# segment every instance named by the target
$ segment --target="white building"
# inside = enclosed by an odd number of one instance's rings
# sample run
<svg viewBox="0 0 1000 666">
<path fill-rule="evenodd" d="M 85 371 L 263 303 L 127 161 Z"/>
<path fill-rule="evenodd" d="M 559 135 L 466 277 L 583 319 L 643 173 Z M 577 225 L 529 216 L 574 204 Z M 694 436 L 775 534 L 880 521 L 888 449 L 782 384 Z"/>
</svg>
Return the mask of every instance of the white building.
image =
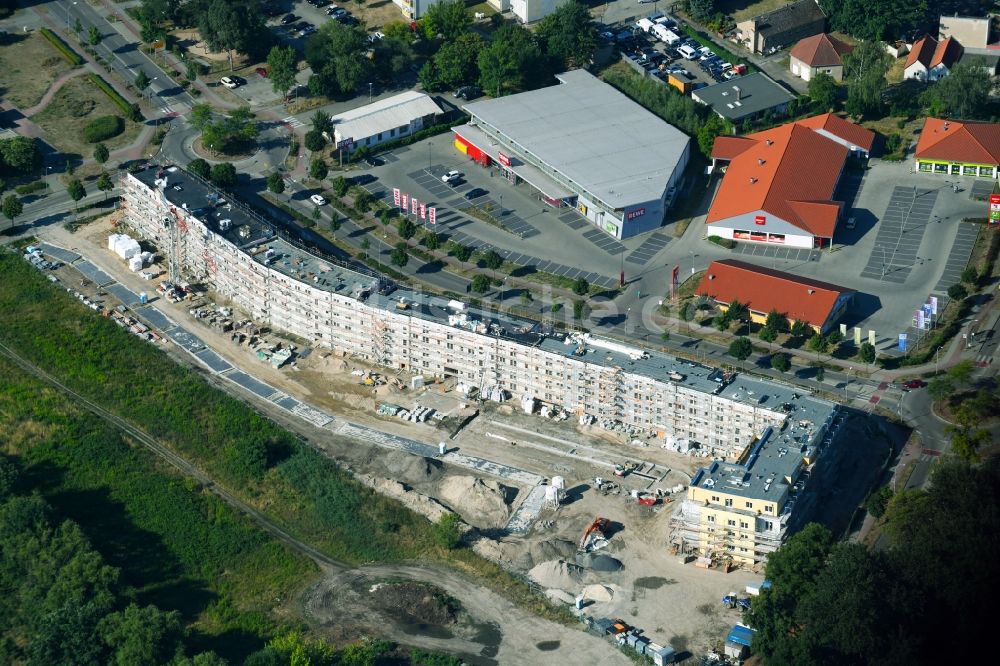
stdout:
<svg viewBox="0 0 1000 666">
<path fill-rule="evenodd" d="M 964 50 L 962 44 L 952 37 L 939 41 L 928 35 L 916 42 L 910 50 L 904 65 L 903 78 L 924 81 L 935 81 L 948 75 L 953 67 L 962 57 Z"/>
<path fill-rule="evenodd" d="M 411 20 L 416 20 L 423 17 L 431 6 L 442 0 L 392 0 L 401 10 L 405 17 Z"/>
<path fill-rule="evenodd" d="M 471 116 L 468 124 L 453 128 L 456 149 L 481 166 L 496 166 L 513 182 L 527 181 L 552 207 L 573 206 L 599 229 L 617 238 L 625 238 L 658 228 L 677 193 L 690 157 L 690 138 L 591 73 L 577 69 L 556 75 L 559 85 L 469 104 L 463 108 Z"/>
<path fill-rule="evenodd" d="M 509 6 L 512 13 L 523 23 L 527 24 L 536 22 L 552 13 L 559 7 L 569 0 L 509 0 Z"/>
<path fill-rule="evenodd" d="M 414 91 L 408 91 L 395 96 L 378 100 L 370 104 L 347 111 L 332 118 L 335 146 L 352 151 L 362 147 L 372 147 L 384 142 L 409 135 L 434 124 L 434 120 L 443 111 L 428 95 Z"/>
<path fill-rule="evenodd" d="M 460 302 L 398 288 L 385 278 L 313 254 L 277 234 L 272 225 L 233 202 L 226 202 L 208 184 L 177 168 L 161 169 L 155 166 L 121 177 L 124 223 L 155 245 L 184 279 L 205 285 L 221 301 L 261 325 L 289 333 L 315 347 L 334 350 L 395 371 L 454 379 L 485 390 L 497 386 L 515 397 L 531 397 L 579 416 L 590 415 L 600 422 L 620 424 L 635 437 L 657 438 L 668 446 L 697 446 L 707 454 L 735 461 L 769 425 L 778 430 L 806 406 L 818 424 L 833 418 L 835 405 L 812 396 L 802 388 L 729 374 L 669 356 L 582 334 L 554 335 L 541 331 L 537 322 L 479 310 Z M 799 441 L 802 446 L 814 444 L 812 435 Z"/>
</svg>

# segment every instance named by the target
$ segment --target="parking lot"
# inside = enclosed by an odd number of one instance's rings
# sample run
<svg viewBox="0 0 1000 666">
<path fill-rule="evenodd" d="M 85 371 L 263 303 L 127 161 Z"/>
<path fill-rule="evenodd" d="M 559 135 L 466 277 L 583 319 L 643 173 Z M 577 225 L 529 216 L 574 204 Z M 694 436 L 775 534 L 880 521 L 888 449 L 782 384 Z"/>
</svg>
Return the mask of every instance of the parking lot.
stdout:
<svg viewBox="0 0 1000 666">
<path fill-rule="evenodd" d="M 895 186 L 887 210 L 880 220 L 874 248 L 870 255 L 867 267 L 861 272 L 862 277 L 900 284 L 905 283 L 914 266 L 938 193 L 938 189 L 919 189 L 915 187 Z"/>
</svg>

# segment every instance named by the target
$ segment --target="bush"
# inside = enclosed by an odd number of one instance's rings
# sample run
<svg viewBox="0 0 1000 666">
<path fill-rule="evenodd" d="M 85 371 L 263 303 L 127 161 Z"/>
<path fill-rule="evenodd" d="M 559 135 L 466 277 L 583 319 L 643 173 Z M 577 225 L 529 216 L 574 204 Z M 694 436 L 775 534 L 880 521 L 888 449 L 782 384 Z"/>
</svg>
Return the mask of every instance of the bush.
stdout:
<svg viewBox="0 0 1000 666">
<path fill-rule="evenodd" d="M 483 274 L 476 274 L 472 281 L 471 287 L 474 292 L 482 294 L 490 290 L 490 281 L 489 277 Z"/>
<path fill-rule="evenodd" d="M 304 146 L 310 151 L 314 152 L 322 150 L 326 146 L 326 141 L 321 132 L 316 130 L 311 130 L 304 136 Z"/>
<path fill-rule="evenodd" d="M 204 179 L 209 179 L 211 172 L 211 165 L 205 160 L 201 158 L 197 158 L 189 162 L 186 170 Z"/>
<path fill-rule="evenodd" d="M 964 300 L 968 295 L 968 290 L 961 284 L 955 284 L 948 288 L 947 293 L 950 298 L 956 301 Z"/>
<path fill-rule="evenodd" d="M 460 544 L 462 531 L 460 517 L 454 513 L 449 513 L 442 516 L 432 527 L 432 533 L 435 540 L 439 545 L 449 549 L 454 549 Z"/>
<path fill-rule="evenodd" d="M 95 74 L 91 73 L 86 76 L 92 83 L 100 89 L 122 110 L 126 117 L 135 122 L 141 122 L 143 118 L 138 106 L 129 102 L 101 77 Z"/>
<path fill-rule="evenodd" d="M 221 188 L 228 188 L 234 186 L 237 181 L 237 174 L 233 164 L 226 162 L 213 165 L 211 168 L 211 181 Z"/>
<path fill-rule="evenodd" d="M 788 354 L 782 353 L 776 353 L 770 357 L 770 363 L 772 368 L 780 372 L 786 372 L 790 367 L 790 360 Z"/>
<path fill-rule="evenodd" d="M 85 140 L 89 143 L 98 143 L 121 134 L 124 130 L 124 122 L 121 117 L 113 115 L 108 115 L 95 118 L 84 127 L 83 134 Z"/>
<path fill-rule="evenodd" d="M 40 180 L 18 186 L 14 189 L 18 195 L 24 196 L 49 188 L 48 184 L 44 181 Z"/>
<path fill-rule="evenodd" d="M 732 240 L 713 235 L 708 237 L 708 241 L 720 246 L 728 249 L 732 249 L 736 247 L 736 242 Z"/>
<path fill-rule="evenodd" d="M 338 197 L 343 197 L 347 192 L 349 188 L 349 182 L 342 176 L 337 176 L 331 180 L 331 187 Z"/>
<path fill-rule="evenodd" d="M 66 44 L 62 41 L 60 37 L 47 28 L 42 27 L 38 30 L 46 40 L 73 66 L 77 67 L 83 64 L 83 59 Z"/>
</svg>

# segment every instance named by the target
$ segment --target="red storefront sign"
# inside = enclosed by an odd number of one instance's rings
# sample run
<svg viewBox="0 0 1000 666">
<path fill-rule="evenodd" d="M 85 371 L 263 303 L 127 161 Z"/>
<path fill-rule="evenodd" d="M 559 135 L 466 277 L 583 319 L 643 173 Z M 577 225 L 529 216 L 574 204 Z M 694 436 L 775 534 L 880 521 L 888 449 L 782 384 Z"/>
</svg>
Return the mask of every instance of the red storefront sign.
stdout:
<svg viewBox="0 0 1000 666">
<path fill-rule="evenodd" d="M 989 202 L 990 206 L 989 213 L 989 224 L 1000 224 L 1000 194 L 994 193 L 990 195 Z"/>
<path fill-rule="evenodd" d="M 645 208 L 639 208 L 629 211 L 626 215 L 626 220 L 632 220 L 645 214 Z"/>
<path fill-rule="evenodd" d="M 762 215 L 759 215 L 755 216 L 754 221 L 756 225 L 765 225 L 766 221 L 766 216 Z"/>
<path fill-rule="evenodd" d="M 511 165 L 510 157 L 503 153 L 498 151 L 497 156 L 497 161 L 501 163 L 504 166 L 509 168 Z"/>
</svg>

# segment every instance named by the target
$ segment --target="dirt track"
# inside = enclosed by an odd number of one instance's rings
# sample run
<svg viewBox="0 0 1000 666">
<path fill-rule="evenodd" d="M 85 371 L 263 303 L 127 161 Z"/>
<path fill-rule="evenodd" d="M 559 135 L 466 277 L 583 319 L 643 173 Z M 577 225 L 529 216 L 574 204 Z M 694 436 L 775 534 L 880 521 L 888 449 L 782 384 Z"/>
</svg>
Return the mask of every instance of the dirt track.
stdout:
<svg viewBox="0 0 1000 666">
<path fill-rule="evenodd" d="M 575 629 L 543 620 L 515 606 L 495 593 L 477 586 L 471 579 L 456 571 L 431 565 L 378 565 L 332 574 L 308 591 L 304 600 L 306 616 L 315 623 L 335 631 L 344 622 L 367 624 L 396 637 L 401 642 L 424 648 L 455 653 L 472 664 L 533 665 L 543 663 L 576 663 L 629 664 L 629 660 L 604 640 Z M 407 579 L 435 585 L 460 601 L 471 621 L 456 629 L 422 631 L 372 607 L 369 592 L 372 585 L 387 579 Z"/>
</svg>

